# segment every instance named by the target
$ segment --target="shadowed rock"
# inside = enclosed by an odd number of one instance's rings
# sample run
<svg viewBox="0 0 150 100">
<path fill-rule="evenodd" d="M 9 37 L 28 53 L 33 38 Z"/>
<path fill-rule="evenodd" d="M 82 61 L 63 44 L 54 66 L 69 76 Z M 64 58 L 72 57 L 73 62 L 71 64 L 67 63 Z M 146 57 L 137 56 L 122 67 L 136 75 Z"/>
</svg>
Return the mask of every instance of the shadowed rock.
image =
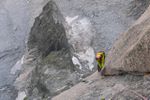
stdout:
<svg viewBox="0 0 150 100">
<path fill-rule="evenodd" d="M 38 52 L 39 53 L 43 56 L 47 56 L 51 51 L 57 51 L 63 49 L 63 48 L 68 49 L 68 44 L 65 32 L 65 29 L 63 25 L 64 20 L 62 15 L 60 13 L 57 7 L 54 3 L 55 2 L 50 1 L 43 9 L 43 11 L 40 15 L 40 16 L 35 19 L 35 22 L 31 30 L 28 43 L 29 50 L 35 48 L 37 48 Z"/>
</svg>

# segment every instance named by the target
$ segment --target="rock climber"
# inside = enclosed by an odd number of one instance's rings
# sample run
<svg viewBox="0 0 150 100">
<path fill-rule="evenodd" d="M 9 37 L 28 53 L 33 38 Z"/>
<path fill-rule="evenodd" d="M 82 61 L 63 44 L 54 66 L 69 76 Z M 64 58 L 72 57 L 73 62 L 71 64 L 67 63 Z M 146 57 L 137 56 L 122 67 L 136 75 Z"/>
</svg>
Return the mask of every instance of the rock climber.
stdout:
<svg viewBox="0 0 150 100">
<path fill-rule="evenodd" d="M 98 72 L 100 72 L 104 69 L 105 59 L 105 52 L 103 51 L 101 51 L 97 53 L 96 56 L 96 60 L 98 64 L 97 65 Z"/>
</svg>

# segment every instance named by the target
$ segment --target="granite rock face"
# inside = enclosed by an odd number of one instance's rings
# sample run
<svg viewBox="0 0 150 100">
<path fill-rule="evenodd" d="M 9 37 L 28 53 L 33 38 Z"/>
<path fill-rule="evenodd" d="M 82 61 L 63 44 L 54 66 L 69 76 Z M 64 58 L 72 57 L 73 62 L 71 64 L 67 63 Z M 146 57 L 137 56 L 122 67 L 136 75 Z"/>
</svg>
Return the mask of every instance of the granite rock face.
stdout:
<svg viewBox="0 0 150 100">
<path fill-rule="evenodd" d="M 122 34 L 121 35 L 116 42 L 110 51 L 107 58 L 106 65 L 106 71 L 105 69 L 106 74 L 118 74 L 124 72 L 140 72 L 138 73 L 150 72 L 150 66 L 149 68 L 150 62 L 150 27 L 150 23 L 149 12 L 150 8 L 147 9 L 147 10 L 128 31 Z"/>
<path fill-rule="evenodd" d="M 37 99 L 43 100 L 45 98 L 50 98 L 55 95 L 69 88 L 73 85 L 77 83 L 79 79 L 78 75 L 76 74 L 74 66 L 71 60 L 71 55 L 69 45 L 66 36 L 66 26 L 63 17 L 55 4 L 52 0 L 47 3 L 39 17 L 37 17 L 29 35 L 28 43 L 28 50 L 25 56 L 25 58 L 23 66 L 24 67 L 23 72 L 20 76 L 16 81 L 16 85 L 17 87 L 20 91 L 25 90 L 27 95 L 26 97 L 30 100 Z"/>
<path fill-rule="evenodd" d="M 150 1 L 148 0 L 134 0 L 130 3 L 128 15 L 131 16 L 132 16 L 136 19 L 138 19 L 145 11 L 148 7 L 150 3 Z"/>
<path fill-rule="evenodd" d="M 53 1 L 50 1 L 44 8 L 42 13 L 37 17 L 33 26 L 30 33 L 29 38 L 27 45 L 28 45 L 28 50 L 26 54 L 25 54 L 22 74 L 17 78 L 16 83 L 17 88 L 21 94 L 25 91 L 26 93 L 25 99 L 34 100 L 32 99 L 39 100 L 50 100 L 52 97 L 57 95 L 73 86 L 80 81 L 80 75 L 78 73 L 80 66 L 77 70 L 72 63 L 71 58 L 77 58 L 79 55 L 71 57 L 70 48 L 66 36 L 68 30 L 67 30 L 64 19 L 62 15 Z M 84 49 L 85 44 L 92 45 L 91 37 L 92 37 L 90 29 L 91 25 L 96 25 L 97 31 L 95 41 L 93 46 L 98 50 L 105 47 L 110 47 L 111 44 L 107 45 L 108 40 L 113 40 L 114 42 L 114 37 L 119 33 L 125 29 L 121 27 L 127 26 L 128 20 L 123 21 L 125 16 L 122 12 L 127 10 L 124 10 L 129 3 L 130 0 L 125 2 L 124 0 L 119 1 L 115 0 L 113 2 L 109 0 L 103 1 L 97 1 L 99 0 L 93 1 L 89 0 L 85 1 L 77 1 L 70 0 L 70 2 L 63 0 L 54 0 L 62 4 L 62 6 L 68 5 L 71 9 L 73 5 L 78 8 L 78 3 L 81 2 L 83 8 L 80 11 L 82 16 L 86 16 L 88 18 L 76 17 L 76 13 L 71 10 L 67 11 L 73 12 L 75 17 L 66 17 L 66 19 L 69 18 L 68 25 L 70 21 L 70 27 L 71 27 L 70 31 L 74 30 L 74 33 L 70 32 L 71 35 L 77 35 L 77 41 L 69 42 L 76 47 L 74 51 L 77 51 L 81 49 Z M 130 50 L 138 48 L 137 43 L 144 44 L 145 40 L 149 43 L 145 37 L 149 35 L 144 34 L 144 30 L 149 28 L 148 26 L 149 22 L 141 20 L 134 25 L 129 31 L 132 35 L 128 33 L 122 34 L 120 42 L 118 42 L 119 46 L 114 46 L 110 52 L 107 58 L 106 74 L 116 74 L 124 72 L 137 71 L 133 68 L 129 66 L 125 67 L 123 66 L 115 68 L 115 64 L 119 66 L 119 64 L 114 61 L 122 60 L 122 62 L 126 62 L 122 58 L 122 57 L 130 59 L 130 54 L 126 53 L 126 50 L 130 52 Z M 97 92 L 96 96 L 100 95 L 99 93 L 105 94 L 109 92 L 106 97 L 110 95 L 115 95 L 119 93 L 121 88 L 124 90 L 124 82 L 128 85 L 130 81 L 124 81 L 120 80 L 124 78 L 124 76 L 118 78 L 118 80 L 114 80 L 114 78 L 110 78 L 106 83 L 101 83 L 105 81 L 100 79 L 98 75 L 92 77 L 93 81 L 87 81 L 83 79 L 82 81 L 85 86 L 84 83 L 89 84 L 91 91 L 95 92 L 92 93 L 96 100 L 95 91 Z M 94 57 L 89 54 L 94 49 L 89 49 L 85 48 L 89 52 L 83 52 L 88 54 L 87 59 L 87 61 Z M 134 50 L 137 51 L 132 53 L 131 57 L 137 57 L 136 52 L 139 53 L 139 50 Z M 73 94 L 83 92 L 79 89 L 83 88 L 79 87 L 77 92 Z M 141 50 L 146 52 L 147 45 Z M 112 87 L 119 79 L 120 82 L 112 88 Z M 136 37 L 137 41 L 129 38 L 131 37 Z M 130 80 L 134 84 L 138 80 Z M 82 38 L 82 34 L 88 36 L 89 38 L 86 37 Z M 135 58 L 131 58 L 131 62 L 127 62 L 133 64 L 132 59 L 135 60 Z M 123 50 L 118 53 L 117 48 Z M 121 55 L 123 52 L 128 58 Z M 126 45 L 127 41 L 131 41 L 131 45 L 130 43 Z M 109 64 L 114 66 L 109 69 Z M 78 43 L 78 39 L 83 40 Z M 88 4 L 93 5 L 90 8 Z M 102 41 L 101 37 L 102 38 L 107 41 Z M 82 52 L 79 54 L 82 58 Z M 93 19 L 90 23 L 89 19 Z M 144 38 L 144 42 L 140 39 Z M 104 44 L 104 47 L 100 45 L 100 44 Z M 111 80 L 112 84 L 108 84 Z M 89 99 L 93 96 L 89 95 Z M 83 12 L 87 15 L 82 15 Z M 99 29 L 100 25 L 103 28 Z M 137 27 L 138 30 L 133 30 Z M 126 7 L 121 9 L 124 5 Z M 101 11 L 97 13 L 97 10 Z M 143 34 L 140 34 L 142 30 Z M 115 54 L 119 54 L 119 56 L 115 55 Z M 57 100 L 63 100 L 62 98 Z M 86 97 L 85 100 L 89 100 Z M 80 9 L 77 8 L 75 11 Z M 73 4 L 69 6 L 72 2 Z M 65 7 L 61 8 L 63 9 L 63 11 Z M 100 86 L 103 84 L 105 86 Z M 117 10 L 120 8 L 120 11 Z M 109 60 L 108 58 L 113 59 Z M 75 59 L 76 62 L 78 59 Z M 68 94 L 72 96 L 71 94 L 67 93 Z M 84 8 L 86 6 L 88 8 Z M 79 34 L 75 34 L 78 32 Z M 81 48 L 77 47 L 81 46 Z M 79 59 L 81 61 L 83 59 Z M 96 87 L 94 86 L 99 85 Z M 141 28 L 144 28 L 143 30 Z"/>
<path fill-rule="evenodd" d="M 63 18 L 58 9 L 56 5 L 51 1 L 43 8 L 43 11 L 41 15 L 35 19 L 35 22 L 31 30 L 29 38 L 28 43 L 29 50 L 35 48 L 36 48 L 41 55 L 45 57 L 46 56 L 52 51 L 58 51 L 64 48 L 67 49 L 68 49 L 68 45 L 66 36 L 65 31 L 65 29 L 62 23 L 63 22 Z"/>
<path fill-rule="evenodd" d="M 21 66 L 21 59 L 24 53 L 26 44 L 25 42 L 28 36 L 28 34 L 32 25 L 34 21 L 34 18 L 39 15 L 40 12 L 41 14 L 41 10 L 43 7 L 47 2 L 47 0 L 5 0 L 1 0 L 0 3 L 0 100 L 15 100 L 15 99 L 17 96 L 17 91 L 13 85 L 14 81 L 18 76 L 20 72 Z"/>
</svg>

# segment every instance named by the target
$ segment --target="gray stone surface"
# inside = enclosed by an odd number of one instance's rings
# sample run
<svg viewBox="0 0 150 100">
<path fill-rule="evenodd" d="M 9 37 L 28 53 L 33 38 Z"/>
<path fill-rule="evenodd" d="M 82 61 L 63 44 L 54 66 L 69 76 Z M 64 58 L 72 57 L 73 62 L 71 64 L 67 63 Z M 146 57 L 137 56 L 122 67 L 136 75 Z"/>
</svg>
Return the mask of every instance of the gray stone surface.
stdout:
<svg viewBox="0 0 150 100">
<path fill-rule="evenodd" d="M 96 67 L 95 68 L 96 65 L 94 55 L 95 57 L 95 52 L 102 51 L 108 52 L 112 46 L 112 45 L 120 33 L 126 30 L 134 21 L 135 20 L 131 17 L 127 17 L 129 9 L 130 9 L 129 6 L 132 0 L 93 0 L 95 1 L 87 0 L 79 0 L 78 2 L 75 0 L 55 0 L 58 5 L 68 24 L 71 29 L 69 30 L 73 31 L 71 35 L 69 33 L 69 40 L 73 44 L 71 44 L 74 48 L 74 49 L 73 53 L 76 58 L 79 59 L 80 64 L 78 64 L 80 70 L 81 68 L 84 74 L 85 73 L 91 71 L 95 71 Z"/>
<path fill-rule="evenodd" d="M 58 51 L 64 49 L 62 48 L 67 49 L 69 48 L 68 41 L 66 37 L 66 31 L 64 26 L 63 25 L 64 21 L 63 17 L 60 13 L 56 5 L 51 1 L 51 2 L 46 5 L 43 9 L 43 11 L 40 15 L 40 16 L 36 18 L 33 26 L 30 33 L 27 45 L 29 50 L 36 48 L 37 48 L 38 51 L 36 51 L 40 53 L 38 54 L 42 56 L 42 57 L 46 57 L 50 52 L 54 51 Z"/>
<path fill-rule="evenodd" d="M 17 91 L 12 85 L 17 75 L 18 71 L 15 71 L 19 68 L 14 68 L 11 70 L 18 60 L 20 60 L 24 52 L 25 46 L 25 42 L 28 36 L 30 29 L 33 24 L 35 16 L 36 18 L 42 10 L 43 5 L 44 5 L 50 0 L 1 0 L 0 3 L 0 59 L 0 100 L 14 100 L 17 95 L 16 94 Z M 95 51 L 104 50 L 108 51 L 114 41 L 120 32 L 122 32 L 128 28 L 132 23 L 133 19 L 126 16 L 126 9 L 134 11 L 132 12 L 127 12 L 132 16 L 141 16 L 137 11 L 141 11 L 142 14 L 148 5 L 149 1 L 147 0 L 142 0 L 145 1 L 135 0 L 139 2 L 139 6 L 135 7 L 128 5 L 132 0 L 85 0 L 79 0 L 78 2 L 75 0 L 55 0 L 66 19 L 67 15 L 72 18 L 78 16 L 77 22 L 83 19 L 89 20 L 90 23 L 96 31 L 96 36 L 95 34 L 94 40 L 91 44 L 95 50 Z M 67 86 L 70 86 L 76 82 L 69 81 L 77 78 L 74 72 L 67 81 L 61 84 L 70 84 Z M 39 55 L 35 52 L 36 55 L 31 55 L 24 61 L 29 63 L 36 59 Z M 44 75 L 43 78 L 52 74 L 51 69 L 56 70 L 52 68 L 48 69 L 47 70 L 48 66 L 44 66 L 42 70 L 46 73 L 50 73 L 48 75 Z M 26 74 L 20 78 L 29 78 L 25 76 L 27 76 L 35 65 L 34 63 L 33 66 L 26 66 L 28 69 Z M 63 70 L 60 73 L 67 73 L 66 76 L 70 75 L 70 67 L 69 70 Z M 48 55 L 49 50 L 44 48 L 43 52 Z M 62 55 L 60 60 L 67 56 L 68 52 Z M 48 46 L 49 41 L 47 44 L 40 47 L 39 50 Z M 60 56 L 60 52 L 52 54 L 56 56 Z M 55 49 L 53 50 L 58 50 L 57 45 L 51 47 Z M 61 90 L 69 89 L 67 88 L 65 86 L 59 89 Z M 35 88 L 33 93 L 38 94 L 36 88 Z M 17 74 L 11 75 L 10 72 L 12 71 Z M 46 88 L 51 88 L 51 86 L 46 85 Z M 136 5 L 136 2 L 133 2 L 133 5 Z M 42 44 L 44 39 L 41 38 Z M 59 77 L 59 72 L 56 76 Z M 54 83 L 57 82 L 54 78 Z M 139 10 L 139 7 L 143 9 Z M 48 52 L 45 53 L 45 49 Z M 20 66 L 20 62 L 19 64 L 16 66 Z M 71 70 L 75 70 L 72 67 Z M 39 39 L 38 37 L 34 40 Z M 43 74 L 42 72 L 38 74 Z M 54 60 L 58 60 L 57 58 Z M 58 65 L 60 64 L 62 63 L 58 63 Z M 55 40 L 58 41 L 60 40 Z M 48 65 L 51 66 L 53 65 Z M 22 84 L 25 85 L 27 84 Z"/>
<path fill-rule="evenodd" d="M 70 17 L 72 18 L 76 16 L 79 16 L 79 19 L 86 18 L 92 23 L 92 25 L 96 32 L 96 35 L 94 32 L 90 33 L 95 35 L 93 39 L 92 46 L 97 53 L 100 50 L 108 51 L 111 48 L 112 44 L 116 39 L 119 34 L 127 29 L 134 21 L 132 18 L 133 17 L 127 17 L 127 12 L 129 8 L 129 4 L 134 0 L 95 0 L 94 1 L 88 0 L 79 0 L 78 2 L 75 0 L 55 0 L 59 7 L 65 17 Z"/>
<path fill-rule="evenodd" d="M 103 98 L 105 98 L 107 100 L 141 100 L 141 99 L 137 94 L 133 93 L 133 91 L 140 94 L 141 95 L 145 97 L 149 97 L 148 96 L 146 92 L 149 89 L 148 87 L 146 88 L 146 84 L 150 83 L 149 82 L 148 79 L 149 75 L 148 77 L 144 79 L 143 76 L 128 75 L 112 76 L 106 76 L 102 78 L 98 72 L 96 72 L 90 76 L 86 78 L 84 82 L 81 82 L 68 90 L 52 98 L 52 100 L 67 100 L 65 99 L 74 100 L 100 100 Z M 141 91 L 146 91 L 144 92 Z M 144 83 L 145 85 L 143 85 Z"/>
<path fill-rule="evenodd" d="M 145 11 L 149 6 L 150 2 L 149 0 L 135 0 L 131 2 L 129 6 L 128 16 L 132 16 L 136 19 L 138 19 Z"/>
<path fill-rule="evenodd" d="M 41 100 L 45 98 L 50 98 L 55 95 L 69 88 L 74 85 L 79 81 L 79 77 L 75 71 L 75 68 L 71 60 L 71 55 L 69 46 L 68 41 L 66 37 L 66 32 L 64 19 L 56 5 L 53 1 L 50 1 L 43 9 L 43 10 L 39 17 L 37 17 L 29 35 L 28 45 L 28 49 L 27 53 L 30 55 L 26 55 L 27 59 L 26 57 L 27 62 L 22 66 L 24 66 L 24 70 L 22 74 L 17 78 L 16 82 L 16 86 L 20 86 L 18 88 L 21 92 L 21 90 L 25 90 L 27 95 L 28 100 L 39 99 Z M 31 59 L 34 57 L 36 59 Z M 32 60 L 27 60 L 30 59 Z M 21 78 L 24 77 L 26 78 Z"/>
<path fill-rule="evenodd" d="M 17 77 L 18 71 L 16 71 L 12 72 L 14 74 L 11 74 L 12 69 L 15 64 L 16 64 L 18 60 L 20 60 L 24 52 L 25 46 L 25 41 L 27 38 L 31 27 L 34 21 L 35 16 L 37 16 L 40 12 L 40 10 L 45 3 L 43 3 L 47 1 L 45 0 L 38 0 L 34 1 L 29 0 L 30 1 L 25 0 L 0 0 L 0 100 L 14 100 L 15 98 L 15 96 L 17 96 L 15 88 L 11 88 L 11 89 L 8 87 L 14 87 L 12 86 L 15 79 Z M 18 65 L 19 67 L 21 66 L 19 65 Z M 38 10 L 37 8 L 38 5 Z"/>
<path fill-rule="evenodd" d="M 123 34 L 121 34 L 117 41 L 114 44 L 108 55 L 108 57 L 106 63 L 106 71 L 105 69 L 106 74 L 117 74 L 117 73 L 113 71 L 115 70 L 119 72 L 127 72 L 132 73 L 136 72 L 141 73 L 149 72 L 150 70 L 149 66 L 150 62 L 149 60 L 150 58 L 150 53 L 149 55 L 150 49 L 150 36 L 149 32 L 150 28 L 149 27 L 150 23 L 149 12 L 150 8 L 148 8 L 144 14 L 136 21 L 139 22 L 140 20 L 140 23 L 136 24 L 136 23 L 126 32 Z"/>
</svg>

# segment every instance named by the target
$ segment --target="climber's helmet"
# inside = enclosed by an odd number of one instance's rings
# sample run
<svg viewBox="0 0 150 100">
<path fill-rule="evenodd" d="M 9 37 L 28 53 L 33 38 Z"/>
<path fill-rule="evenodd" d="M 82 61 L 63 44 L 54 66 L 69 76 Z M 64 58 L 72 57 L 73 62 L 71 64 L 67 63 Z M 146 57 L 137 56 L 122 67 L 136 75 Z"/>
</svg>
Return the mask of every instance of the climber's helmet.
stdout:
<svg viewBox="0 0 150 100">
<path fill-rule="evenodd" d="M 100 60 L 102 56 L 102 54 L 101 53 L 97 53 L 96 56 L 96 60 Z"/>
</svg>

